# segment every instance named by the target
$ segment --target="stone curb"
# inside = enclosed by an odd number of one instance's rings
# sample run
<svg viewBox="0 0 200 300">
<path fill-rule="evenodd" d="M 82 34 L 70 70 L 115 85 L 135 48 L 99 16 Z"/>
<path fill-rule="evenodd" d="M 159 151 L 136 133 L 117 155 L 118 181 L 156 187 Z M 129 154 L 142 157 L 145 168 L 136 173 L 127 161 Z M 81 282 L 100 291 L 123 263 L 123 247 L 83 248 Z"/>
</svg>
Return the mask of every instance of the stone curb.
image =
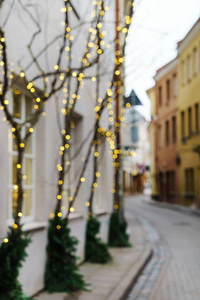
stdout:
<svg viewBox="0 0 200 300">
<path fill-rule="evenodd" d="M 150 245 L 151 244 L 147 244 L 145 248 L 141 254 L 137 261 L 132 267 L 131 269 L 120 283 L 115 289 L 109 296 L 107 299 L 108 300 L 124 300 L 125 298 L 129 293 L 133 285 L 137 280 L 144 268 L 151 258 L 153 253 L 153 251 Z"/>
<path fill-rule="evenodd" d="M 174 210 L 179 211 L 190 214 L 195 215 L 200 217 L 200 211 L 197 209 L 183 206 L 174 204 L 170 204 L 166 203 L 157 202 L 151 199 L 147 200 L 144 200 L 148 203 L 152 205 L 153 205 L 164 208 Z"/>
</svg>

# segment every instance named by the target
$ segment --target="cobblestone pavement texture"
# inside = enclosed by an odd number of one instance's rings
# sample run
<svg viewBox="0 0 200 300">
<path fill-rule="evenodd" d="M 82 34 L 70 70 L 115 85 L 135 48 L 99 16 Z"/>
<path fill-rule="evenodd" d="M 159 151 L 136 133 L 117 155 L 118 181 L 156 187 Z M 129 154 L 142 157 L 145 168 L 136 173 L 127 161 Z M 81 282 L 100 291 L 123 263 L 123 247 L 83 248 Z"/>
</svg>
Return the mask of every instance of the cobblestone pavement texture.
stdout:
<svg viewBox="0 0 200 300">
<path fill-rule="evenodd" d="M 105 265 L 86 263 L 82 264 L 79 269 L 80 273 L 84 275 L 85 281 L 90 284 L 90 292 L 81 291 L 77 292 L 72 296 L 68 295 L 65 293 L 59 293 L 49 294 L 44 292 L 34 298 L 41 300 L 119 300 L 123 299 L 124 295 L 132 284 L 133 281 L 137 276 L 141 269 L 152 253 L 150 244 L 146 238 L 146 232 L 135 214 L 127 214 L 127 220 L 129 225 L 130 235 L 130 241 L 133 247 L 123 248 L 114 248 L 110 249 L 113 259 L 113 261 Z"/>
<path fill-rule="evenodd" d="M 156 248 L 154 248 L 155 244 L 155 238 L 153 246 L 154 250 L 160 252 L 160 267 L 157 265 L 154 266 L 154 272 L 149 273 L 145 270 L 142 276 L 146 275 L 148 277 L 138 281 L 141 285 L 136 284 L 127 299 L 150 300 L 200 300 L 200 257 L 199 253 L 200 245 L 200 214 L 192 209 L 179 207 L 177 206 L 173 207 L 167 204 L 161 204 L 153 203 L 148 196 L 141 195 L 136 197 L 127 197 L 126 202 L 129 213 L 137 215 L 150 225 L 148 228 L 156 229 L 153 234 L 157 235 Z M 151 269 L 152 262 L 156 259 L 155 254 L 146 269 Z M 149 238 L 152 242 L 151 232 L 148 232 Z M 144 285 L 140 283 L 146 281 Z"/>
</svg>

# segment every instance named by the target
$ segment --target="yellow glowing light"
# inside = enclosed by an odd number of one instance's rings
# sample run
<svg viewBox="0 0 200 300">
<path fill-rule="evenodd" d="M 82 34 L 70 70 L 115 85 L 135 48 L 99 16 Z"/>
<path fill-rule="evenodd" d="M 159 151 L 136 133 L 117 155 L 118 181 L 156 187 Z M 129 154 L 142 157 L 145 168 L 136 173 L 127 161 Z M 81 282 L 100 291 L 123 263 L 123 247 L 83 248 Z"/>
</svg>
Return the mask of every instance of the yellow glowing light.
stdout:
<svg viewBox="0 0 200 300">
<path fill-rule="evenodd" d="M 46 112 L 44 112 L 43 111 L 42 116 L 46 116 Z"/>
<path fill-rule="evenodd" d="M 33 133 L 32 132 L 35 130 L 33 128 L 29 128 L 29 132 Z"/>
<path fill-rule="evenodd" d="M 96 81 L 96 77 L 92 77 L 91 79 L 94 83 Z"/>
<path fill-rule="evenodd" d="M 70 209 L 70 212 L 74 212 L 74 208 L 72 206 Z"/>
<path fill-rule="evenodd" d="M 34 105 L 34 109 L 36 109 L 36 110 L 40 107 L 37 105 L 38 104 Z"/>
<path fill-rule="evenodd" d="M 17 131 L 16 130 L 14 127 L 10 130 L 13 132 Z"/>
<path fill-rule="evenodd" d="M 59 68 L 58 64 L 57 66 L 56 64 L 54 67 L 55 70 L 58 70 Z"/>
<path fill-rule="evenodd" d="M 88 202 L 87 201 L 85 205 L 88 207 L 90 206 L 90 203 Z"/>
<path fill-rule="evenodd" d="M 70 161 L 66 161 L 66 165 L 70 165 Z"/>
<path fill-rule="evenodd" d="M 58 230 L 62 228 L 60 227 L 62 226 L 58 225 L 56 227 Z"/>
<path fill-rule="evenodd" d="M 72 197 L 68 197 L 68 199 L 70 202 L 74 199 Z"/>
<path fill-rule="evenodd" d="M 58 184 L 61 185 L 63 184 L 63 181 L 61 180 L 59 180 Z"/>
<path fill-rule="evenodd" d="M 25 147 L 25 144 L 24 143 L 20 143 L 20 147 L 23 148 Z"/>
<path fill-rule="evenodd" d="M 13 225 L 13 228 L 17 229 L 18 227 L 18 226 L 15 222 Z"/>
<path fill-rule="evenodd" d="M 94 182 L 93 187 L 97 187 L 98 185 L 99 184 L 95 183 Z"/>
<path fill-rule="evenodd" d="M 130 107 L 131 106 L 130 103 L 126 103 L 126 107 Z"/>
<path fill-rule="evenodd" d="M 109 97 L 112 96 L 112 93 L 111 89 L 108 89 L 107 94 Z"/>
<path fill-rule="evenodd" d="M 60 212 L 58 212 L 57 216 L 60 217 L 62 216 L 62 213 Z"/>
<path fill-rule="evenodd" d="M 57 199 L 60 200 L 62 199 L 62 196 L 61 195 L 57 195 Z"/>
<path fill-rule="evenodd" d="M 112 189 L 111 192 L 114 193 L 115 193 L 115 189 Z"/>
<path fill-rule="evenodd" d="M 98 23 L 97 26 L 97 28 L 100 28 L 98 29 L 102 28 L 102 23 Z"/>
<path fill-rule="evenodd" d="M 70 139 L 70 135 L 66 135 L 65 137 L 68 141 Z"/>
<path fill-rule="evenodd" d="M 100 110 L 100 106 L 96 106 L 95 109 L 96 113 L 97 112 Z"/>
<path fill-rule="evenodd" d="M 40 97 L 36 98 L 36 102 L 38 102 L 38 103 L 42 100 L 39 98 Z"/>
<path fill-rule="evenodd" d="M 81 182 L 85 182 L 85 178 L 83 177 L 81 177 L 80 180 Z"/>
<path fill-rule="evenodd" d="M 68 8 L 64 7 L 59 10 L 62 12 L 66 12 L 68 10 L 66 9 Z"/>
<path fill-rule="evenodd" d="M 50 218 L 54 218 L 55 216 L 54 212 L 53 214 L 52 212 L 50 215 Z"/>
<path fill-rule="evenodd" d="M 97 157 L 99 156 L 99 153 L 98 152 L 94 152 L 94 156 Z"/>
<path fill-rule="evenodd" d="M 4 100 L 4 104 L 7 105 L 9 104 L 9 101 L 8 100 Z"/>
<path fill-rule="evenodd" d="M 22 71 L 20 74 L 21 77 L 24 77 L 25 75 L 24 71 L 23 73 Z"/>
<path fill-rule="evenodd" d="M 9 239 L 8 241 L 8 238 L 5 238 L 4 241 L 4 243 L 8 243 Z"/>
<path fill-rule="evenodd" d="M 116 203 L 114 206 L 114 209 L 118 209 L 119 207 Z"/>
<path fill-rule="evenodd" d="M 63 170 L 62 166 L 59 164 L 58 163 L 57 168 L 60 172 L 61 171 Z"/>
<path fill-rule="evenodd" d="M 127 33 L 128 32 L 128 28 L 123 28 L 122 31 L 123 33 Z"/>
<path fill-rule="evenodd" d="M 22 212 L 19 212 L 18 215 L 20 217 L 22 217 Z"/>
<path fill-rule="evenodd" d="M 19 169 L 21 169 L 21 164 L 17 164 L 17 166 L 15 166 Z"/>
</svg>

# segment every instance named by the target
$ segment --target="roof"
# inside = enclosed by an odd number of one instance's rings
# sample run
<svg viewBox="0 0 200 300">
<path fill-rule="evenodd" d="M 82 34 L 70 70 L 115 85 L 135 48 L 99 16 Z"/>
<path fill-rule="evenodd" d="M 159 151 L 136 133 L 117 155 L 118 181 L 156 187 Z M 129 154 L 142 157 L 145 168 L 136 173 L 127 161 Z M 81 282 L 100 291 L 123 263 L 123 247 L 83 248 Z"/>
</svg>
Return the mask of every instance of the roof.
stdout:
<svg viewBox="0 0 200 300">
<path fill-rule="evenodd" d="M 124 101 L 124 105 L 125 107 L 127 103 L 130 103 L 131 106 L 143 105 L 142 103 L 136 94 L 134 90 L 133 89 L 128 97 L 125 97 Z"/>
<path fill-rule="evenodd" d="M 165 68 L 169 65 L 176 60 L 177 57 L 175 57 L 175 58 L 163 66 L 157 70 L 156 69 L 156 74 L 160 72 L 161 70 Z"/>
<path fill-rule="evenodd" d="M 199 18 L 192 27 L 183 39 L 177 43 L 177 46 L 178 48 L 187 37 L 198 23 L 200 22 L 200 18 Z"/>
</svg>

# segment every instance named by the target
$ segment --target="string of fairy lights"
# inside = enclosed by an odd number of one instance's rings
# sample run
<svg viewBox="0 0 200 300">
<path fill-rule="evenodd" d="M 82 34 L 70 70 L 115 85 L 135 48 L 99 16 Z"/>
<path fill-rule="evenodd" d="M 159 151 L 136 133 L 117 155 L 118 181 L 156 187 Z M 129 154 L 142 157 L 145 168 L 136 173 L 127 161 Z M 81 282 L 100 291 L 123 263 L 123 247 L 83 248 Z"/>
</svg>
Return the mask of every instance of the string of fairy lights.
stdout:
<svg viewBox="0 0 200 300">
<path fill-rule="evenodd" d="M 101 57 L 108 51 L 112 52 L 115 43 L 119 43 L 122 49 L 127 35 L 129 26 L 131 22 L 132 10 L 129 8 L 129 14 L 125 15 L 125 19 L 116 28 L 117 32 L 124 35 L 122 39 L 123 42 L 121 46 L 119 38 L 114 42 L 106 40 L 107 34 L 104 21 L 104 17 L 109 10 L 109 6 L 102 0 L 92 2 L 93 7 L 91 11 L 91 25 L 88 30 L 88 37 L 84 51 L 84 55 L 80 57 L 81 67 L 72 69 L 70 63 L 73 57 L 73 42 L 75 38 L 73 27 L 67 21 L 62 21 L 61 24 L 65 29 L 64 42 L 65 47 L 59 51 L 64 54 L 65 60 L 69 64 L 62 70 L 62 61 L 61 56 L 53 67 L 53 71 L 48 74 L 42 74 L 27 82 L 26 87 L 27 91 L 31 96 L 33 104 L 33 111 L 29 123 L 30 125 L 27 137 L 34 133 L 35 116 L 38 112 L 43 116 L 47 115 L 43 109 L 43 105 L 54 93 L 53 89 L 57 88 L 59 79 L 63 96 L 61 113 L 64 117 L 71 116 L 77 101 L 81 99 L 79 88 L 83 89 L 86 80 L 91 80 L 94 84 L 97 79 L 97 75 L 87 74 L 87 70 L 95 64 L 97 56 Z M 118 94 L 122 94 L 121 86 L 122 82 L 120 78 L 121 72 L 119 68 L 123 66 L 124 56 L 118 49 L 115 53 L 114 65 L 117 66 L 114 76 L 118 76 L 118 82 L 111 78 L 106 91 L 106 100 L 100 97 L 94 111 L 96 120 L 100 120 L 103 106 L 105 105 L 108 111 L 109 129 L 102 127 L 97 128 L 98 133 L 106 138 L 109 144 L 110 152 L 113 159 L 113 167 L 119 167 L 115 161 L 118 156 L 124 157 L 129 155 L 136 156 L 135 151 L 125 152 L 116 148 L 115 138 L 120 126 L 119 122 L 115 120 L 114 114 L 115 108 L 115 100 L 114 89 L 118 86 Z M 9 108 L 12 112 L 12 103 L 6 98 L 4 88 L 4 83 L 0 83 L 0 88 L 1 104 L 0 109 L 6 113 L 2 120 L 11 123 L 12 140 L 16 139 L 16 135 L 20 137 L 20 142 L 17 143 L 18 150 L 20 149 L 24 150 L 26 146 L 26 138 L 22 138 L 20 130 L 27 122 L 20 124 L 9 110 Z M 5 45 L 6 41 L 2 29 L 0 32 L 0 66 L 2 69 L 1 73 L 5 80 L 8 72 L 8 77 L 11 81 L 15 80 L 14 67 L 14 62 L 8 64 L 5 58 Z M 72 118 L 70 121 L 70 130 L 63 127 L 61 131 L 61 136 L 64 137 L 65 143 L 60 146 L 59 151 L 60 158 L 70 151 L 71 139 L 71 135 L 68 131 L 75 130 L 75 123 Z M 60 8 L 60 13 L 66 15 L 74 13 L 73 8 L 68 0 L 64 0 L 65 5 Z M 79 89 L 71 94 L 66 79 L 70 78 L 77 81 Z M 41 78 L 43 79 L 45 90 L 43 97 L 38 95 L 36 80 Z M 68 195 L 69 210 L 72 213 L 75 209 L 73 204 L 74 200 L 74 195 Z M 26 82 L 26 71 L 19 65 L 18 70 L 20 78 Z M 62 217 L 65 207 L 61 204 L 61 209 L 57 213 L 57 217 Z M 94 157 L 99 157 L 99 152 L 93 147 L 91 150 Z M 120 113 L 120 122 L 125 122 L 123 107 Z M 63 165 L 58 162 L 57 167 L 58 173 L 63 172 Z M 65 166 L 70 167 L 72 163 L 69 156 L 65 162 Z M 15 168 L 22 172 L 22 163 L 17 163 Z M 87 181 L 84 174 L 79 179 L 81 184 Z M 22 218 L 23 214 L 21 205 L 20 211 L 17 212 L 17 217 Z M 64 180 L 58 179 L 58 186 L 64 186 Z M 61 202 L 63 194 L 57 194 L 57 200 Z M 11 91 L 17 95 L 21 92 L 18 88 Z M 127 5 L 133 8 L 134 2 L 128 1 Z M 94 182 L 94 192 L 98 186 L 97 182 Z M 16 183 L 14 188 L 17 193 L 19 187 Z M 55 76 L 53 85 L 51 85 L 53 80 L 50 80 L 51 76 Z M 16 228 L 20 225 L 14 222 L 13 227 Z M 97 171 L 95 175 L 98 178 L 101 174 Z M 52 212 L 49 216 L 52 218 L 56 215 Z M 116 193 L 115 186 L 110 192 Z M 89 202 L 87 200 L 84 205 L 89 206 Z M 6 238 L 3 242 L 9 242 Z M 27 175 L 22 174 L 24 179 Z"/>
</svg>

